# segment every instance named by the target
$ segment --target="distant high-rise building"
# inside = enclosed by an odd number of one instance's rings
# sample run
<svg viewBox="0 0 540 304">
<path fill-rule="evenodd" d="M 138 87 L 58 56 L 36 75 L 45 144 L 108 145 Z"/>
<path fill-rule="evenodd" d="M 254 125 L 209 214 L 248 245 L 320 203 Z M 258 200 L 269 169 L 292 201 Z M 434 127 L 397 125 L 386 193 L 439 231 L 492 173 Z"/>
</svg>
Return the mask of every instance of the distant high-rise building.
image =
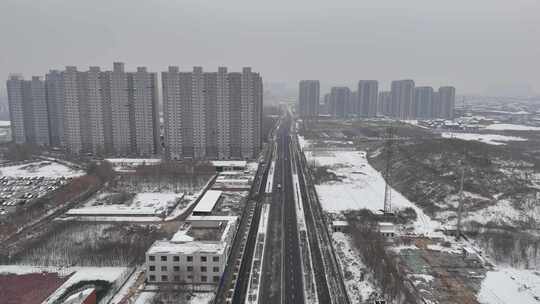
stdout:
<svg viewBox="0 0 540 304">
<path fill-rule="evenodd" d="M 455 87 L 445 86 L 447 87 L 440 87 L 438 96 L 439 100 L 441 115 L 440 113 L 440 117 L 447 119 L 454 119 L 455 99 Z"/>
<path fill-rule="evenodd" d="M 392 97 L 392 116 L 401 119 L 410 119 L 414 118 L 415 113 L 414 102 L 414 92 L 415 84 L 413 80 L 399 80 L 397 81 L 392 81 L 391 87 Z"/>
<path fill-rule="evenodd" d="M 432 97 L 432 110 L 431 117 L 436 119 L 437 118 L 441 118 L 441 106 L 440 102 L 439 93 L 438 91 L 434 91 Z"/>
<path fill-rule="evenodd" d="M 416 109 L 415 118 L 422 119 L 428 119 L 432 118 L 433 106 L 433 87 L 415 87 L 415 107 Z"/>
<path fill-rule="evenodd" d="M 378 87 L 378 81 L 374 80 L 360 80 L 358 84 L 358 90 L 357 103 L 359 107 L 357 114 L 363 117 L 375 117 L 377 114 Z"/>
<path fill-rule="evenodd" d="M 337 118 L 343 118 L 348 116 L 349 112 L 347 111 L 350 107 L 350 100 L 351 92 L 348 87 L 332 87 L 330 94 L 330 115 Z"/>
<path fill-rule="evenodd" d="M 383 91 L 379 93 L 378 102 L 378 113 L 385 116 L 392 116 L 392 95 L 390 91 Z"/>
<path fill-rule="evenodd" d="M 319 81 L 317 80 L 302 80 L 299 84 L 298 110 L 300 117 L 317 117 L 319 114 L 320 87 Z"/>
<path fill-rule="evenodd" d="M 62 72 L 55 70 L 50 70 L 45 79 L 46 89 L 46 96 L 49 118 L 49 124 L 50 140 L 51 146 L 60 147 L 64 146 L 65 143 L 64 138 L 64 96 L 63 77 Z"/>
<path fill-rule="evenodd" d="M 178 67 L 169 67 L 168 71 L 162 73 L 166 155 L 169 159 L 250 159 L 256 157 L 261 147 L 262 105 L 262 80 L 258 73 L 252 72 L 250 68 L 244 68 L 242 73 L 227 73 L 227 69 L 223 67 L 219 68 L 217 73 L 206 73 L 199 67 L 195 67 L 192 72 L 180 72 Z"/>
<path fill-rule="evenodd" d="M 47 107 L 44 81 L 38 77 L 34 76 L 28 81 L 17 75 L 11 75 L 7 82 L 8 102 L 9 102 L 12 130 L 13 138 L 16 143 L 29 143 L 39 145 L 50 145 Z"/>
<path fill-rule="evenodd" d="M 348 106 L 347 113 L 359 115 L 360 110 L 360 106 L 358 100 L 358 91 L 351 91 Z"/>
<path fill-rule="evenodd" d="M 49 115 L 50 134 L 51 144 L 63 147 L 68 151 L 75 154 L 84 153 L 90 153 L 100 155 L 120 155 L 149 156 L 159 152 L 159 133 L 157 85 L 157 75 L 153 73 L 148 73 L 145 68 L 139 68 L 133 73 L 125 73 L 123 63 L 115 63 L 113 71 L 101 71 L 99 67 L 90 67 L 88 71 L 78 71 L 76 67 L 68 67 L 63 71 L 50 71 L 46 77 L 46 97 Z"/>
<path fill-rule="evenodd" d="M 130 112 L 131 146 L 131 153 L 142 156 L 149 156 L 159 153 L 160 149 L 160 133 L 158 99 L 158 94 L 157 73 L 149 73 L 145 67 L 138 67 L 136 72 L 128 73 L 128 80 Z"/>
</svg>

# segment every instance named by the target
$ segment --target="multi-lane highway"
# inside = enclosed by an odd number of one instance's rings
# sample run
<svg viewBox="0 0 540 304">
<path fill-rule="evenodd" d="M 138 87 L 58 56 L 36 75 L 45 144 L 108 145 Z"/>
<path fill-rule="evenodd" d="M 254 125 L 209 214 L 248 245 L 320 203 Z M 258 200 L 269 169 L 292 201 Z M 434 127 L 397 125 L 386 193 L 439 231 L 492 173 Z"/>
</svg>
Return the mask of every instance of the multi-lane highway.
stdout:
<svg viewBox="0 0 540 304">
<path fill-rule="evenodd" d="M 261 166 L 252 189 L 251 205 L 243 215 L 242 224 L 235 242 L 224 280 L 219 289 L 215 303 L 246 303 L 246 296 L 252 265 L 261 208 L 262 204 L 270 204 L 268 224 L 266 231 L 261 278 L 258 297 L 250 296 L 249 302 L 291 304 L 312 302 L 304 289 L 304 285 L 313 284 L 305 282 L 304 271 L 309 272 L 313 271 L 316 299 L 321 303 L 349 304 L 348 299 L 322 210 L 316 196 L 315 190 L 308 173 L 305 159 L 299 147 L 294 129 L 294 121 L 290 113 L 286 113 L 280 120 L 265 158 L 265 167 Z M 300 247 L 299 239 L 298 216 L 305 225 L 309 242 L 303 242 L 305 247 Z M 293 173 L 297 176 L 296 183 L 301 199 L 296 196 L 303 208 L 300 212 L 295 202 L 295 189 L 293 179 Z M 311 269 L 304 269 L 305 264 L 312 265 Z"/>
</svg>

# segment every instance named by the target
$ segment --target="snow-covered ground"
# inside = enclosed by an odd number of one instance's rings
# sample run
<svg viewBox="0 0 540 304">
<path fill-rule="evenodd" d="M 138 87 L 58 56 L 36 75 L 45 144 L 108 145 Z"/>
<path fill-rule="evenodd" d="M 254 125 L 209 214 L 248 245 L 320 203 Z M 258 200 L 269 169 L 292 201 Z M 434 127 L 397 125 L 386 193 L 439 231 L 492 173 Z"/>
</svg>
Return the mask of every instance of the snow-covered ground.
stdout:
<svg viewBox="0 0 540 304">
<path fill-rule="evenodd" d="M 138 158 L 110 158 L 105 160 L 109 162 L 113 165 L 113 169 L 118 172 L 128 172 L 132 171 L 137 167 L 143 165 L 153 165 L 161 163 L 161 159 L 157 158 L 150 158 L 146 159 Z"/>
<path fill-rule="evenodd" d="M 114 215 L 137 216 L 152 216 L 166 214 L 168 209 L 170 209 L 175 206 L 177 202 L 183 197 L 183 194 L 171 193 L 137 193 L 133 199 L 120 204 L 100 205 L 84 206 L 86 207 L 72 209 L 67 212 L 67 215 L 92 215 L 99 216 Z"/>
<path fill-rule="evenodd" d="M 370 272 L 363 263 L 359 253 L 352 243 L 350 236 L 340 232 L 334 232 L 332 235 L 333 240 L 341 266 L 343 270 L 344 278 L 349 297 L 353 303 L 367 303 L 367 299 L 377 291 L 372 282 Z"/>
<path fill-rule="evenodd" d="M 338 212 L 351 209 L 368 209 L 372 211 L 382 210 L 384 201 L 385 181 L 381 174 L 369 164 L 364 151 L 327 151 L 323 153 L 311 151 L 305 151 L 308 162 L 314 161 L 318 166 L 328 166 L 332 172 L 342 178 L 342 181 L 335 181 L 315 186 L 323 208 L 328 211 L 333 212 Z M 429 234 L 433 233 L 435 229 L 439 228 L 440 223 L 432 220 L 421 209 L 411 202 L 398 192 L 393 189 L 391 193 L 393 210 L 409 207 L 413 208 L 416 212 L 418 216 L 414 226 L 415 232 L 421 234 Z"/>
<path fill-rule="evenodd" d="M 0 167 L 0 176 L 6 176 L 14 178 L 29 177 L 36 177 L 55 178 L 64 177 L 68 178 L 81 176 L 86 174 L 84 171 L 73 169 L 69 167 L 59 163 L 51 161 L 38 161 L 19 165 Z"/>
<path fill-rule="evenodd" d="M 536 304 L 540 302 L 540 272 L 533 270 L 520 270 L 513 268 L 502 268 L 488 272 L 486 277 L 482 283 L 481 289 L 478 296 L 479 303 L 492 304 L 516 303 L 523 304 Z"/>
<path fill-rule="evenodd" d="M 505 142 L 514 141 L 527 141 L 527 139 L 521 137 L 500 135 L 496 134 L 488 134 L 466 133 L 448 132 L 444 132 L 440 134 L 444 138 L 454 138 L 469 141 L 477 141 L 492 145 L 505 145 Z"/>
<path fill-rule="evenodd" d="M 503 130 L 514 131 L 539 131 L 540 127 L 536 127 L 524 125 L 510 124 L 492 124 L 487 126 L 486 125 L 485 129 L 490 130 L 498 130 L 505 131 Z"/>
</svg>

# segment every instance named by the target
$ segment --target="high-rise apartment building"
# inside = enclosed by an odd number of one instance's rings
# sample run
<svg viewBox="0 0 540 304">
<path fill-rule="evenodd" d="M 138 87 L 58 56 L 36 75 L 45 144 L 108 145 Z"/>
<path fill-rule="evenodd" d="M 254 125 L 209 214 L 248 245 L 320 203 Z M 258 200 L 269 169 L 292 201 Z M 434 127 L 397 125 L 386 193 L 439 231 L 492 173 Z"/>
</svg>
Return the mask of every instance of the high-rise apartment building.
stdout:
<svg viewBox="0 0 540 304">
<path fill-rule="evenodd" d="M 17 75 L 11 75 L 7 82 L 7 88 L 10 112 L 13 138 L 16 143 L 29 143 L 39 145 L 50 145 L 48 117 L 45 88 L 45 82 L 40 78 L 35 76 L 28 81 Z"/>
<path fill-rule="evenodd" d="M 311 118 L 319 116 L 320 85 L 319 80 L 302 80 L 299 84 L 298 110 L 300 117 L 307 117 Z"/>
<path fill-rule="evenodd" d="M 455 99 L 455 87 L 445 86 L 447 87 L 440 87 L 438 94 L 438 101 L 440 105 L 440 117 L 447 119 L 454 119 Z"/>
<path fill-rule="evenodd" d="M 46 91 L 46 96 L 48 112 L 49 126 L 50 140 L 51 146 L 57 147 L 61 147 L 65 145 L 64 136 L 64 95 L 63 78 L 62 72 L 55 70 L 50 70 L 45 79 Z"/>
<path fill-rule="evenodd" d="M 416 111 L 414 107 L 414 92 L 415 84 L 413 80 L 408 80 L 404 80 L 392 81 L 391 85 L 392 103 L 392 116 L 401 119 L 413 119 Z"/>
<path fill-rule="evenodd" d="M 138 67 L 136 72 L 128 73 L 128 94 L 130 113 L 129 119 L 131 134 L 131 154 L 135 154 L 141 156 L 150 156 L 159 152 L 160 142 L 160 134 L 158 99 L 158 94 L 157 73 L 149 73 L 145 67 Z"/>
<path fill-rule="evenodd" d="M 357 98 L 358 109 L 357 114 L 363 117 L 375 117 L 377 114 L 378 87 L 378 81 L 374 80 L 360 80 L 358 84 Z"/>
<path fill-rule="evenodd" d="M 390 91 L 383 91 L 379 93 L 378 102 L 378 113 L 382 115 L 388 116 L 392 116 L 392 95 Z"/>
<path fill-rule="evenodd" d="M 52 145 L 62 147 L 72 154 L 89 153 L 100 155 L 137 156 L 149 156 L 158 153 L 160 144 L 158 112 L 157 74 L 148 72 L 144 67 L 137 68 L 137 72 L 129 73 L 124 71 L 124 65 L 120 63 L 114 63 L 113 71 L 101 71 L 99 67 L 91 67 L 86 71 L 78 71 L 76 67 L 69 66 L 63 71 L 52 70 L 47 74 L 43 90 L 49 129 L 45 129 Z"/>
<path fill-rule="evenodd" d="M 349 115 L 351 106 L 350 107 L 351 90 L 347 87 L 332 87 L 331 90 L 329 100 L 330 98 L 330 115 L 336 118 L 343 118 Z"/>
<path fill-rule="evenodd" d="M 415 118 L 420 119 L 428 119 L 433 118 L 432 114 L 433 110 L 433 87 L 415 87 L 415 110 L 416 108 Z"/>
<path fill-rule="evenodd" d="M 217 72 L 203 72 L 202 67 L 194 67 L 193 72 L 180 72 L 178 67 L 169 67 L 168 71 L 162 73 L 164 119 L 165 123 L 165 154 L 168 159 L 250 159 L 256 157 L 261 147 L 262 95 L 262 80 L 258 73 L 252 72 L 250 68 L 244 68 L 241 73 L 228 73 L 226 68 L 220 67 Z"/>
</svg>

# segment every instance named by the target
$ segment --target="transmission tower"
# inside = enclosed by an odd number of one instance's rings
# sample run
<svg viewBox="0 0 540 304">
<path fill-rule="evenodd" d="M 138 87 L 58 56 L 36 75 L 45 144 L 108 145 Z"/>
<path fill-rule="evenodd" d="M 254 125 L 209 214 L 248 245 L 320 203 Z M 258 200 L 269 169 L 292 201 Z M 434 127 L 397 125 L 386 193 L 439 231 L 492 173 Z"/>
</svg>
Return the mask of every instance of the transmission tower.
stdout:
<svg viewBox="0 0 540 304">
<path fill-rule="evenodd" d="M 384 206 L 384 210 L 383 210 L 385 214 L 389 214 L 392 212 L 391 199 L 391 185 L 390 187 L 391 179 L 391 170 L 393 155 L 393 142 L 394 130 L 391 126 L 386 129 L 385 140 L 386 164 L 385 172 L 384 175 L 385 183 Z"/>
<path fill-rule="evenodd" d="M 459 201 L 457 219 L 457 233 L 456 237 L 458 241 L 459 240 L 461 236 L 461 225 L 463 208 L 464 198 L 463 190 L 464 184 L 464 180 L 465 168 L 463 162 L 461 162 L 461 175 L 460 184 Z"/>
</svg>

